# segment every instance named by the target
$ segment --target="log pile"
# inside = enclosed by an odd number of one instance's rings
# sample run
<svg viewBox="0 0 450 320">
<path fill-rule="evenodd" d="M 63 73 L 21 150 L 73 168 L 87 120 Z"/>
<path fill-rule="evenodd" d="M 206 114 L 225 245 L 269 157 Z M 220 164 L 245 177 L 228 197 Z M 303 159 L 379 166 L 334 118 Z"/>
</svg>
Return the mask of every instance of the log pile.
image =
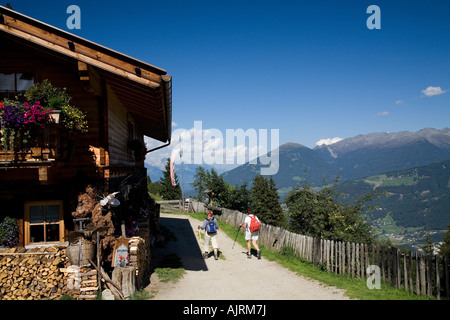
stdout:
<svg viewBox="0 0 450 320">
<path fill-rule="evenodd" d="M 77 300 L 92 299 L 96 298 L 99 290 L 98 273 L 93 267 L 79 267 L 71 264 L 67 255 L 66 247 L 53 246 L 29 249 L 21 248 L 14 248 L 0 251 L 0 300 L 31 300 L 58 299 L 64 295 L 68 295 Z M 136 273 L 135 283 L 137 288 L 143 288 L 148 284 L 150 273 L 150 238 L 148 224 L 140 229 L 140 235 L 129 239 L 130 264 L 135 267 Z"/>
<path fill-rule="evenodd" d="M 68 266 L 70 267 L 61 269 L 67 277 L 66 285 L 67 291 L 66 293 L 76 300 L 91 300 L 96 298 L 99 290 L 98 283 L 97 275 L 98 275 L 97 271 L 89 267 Z"/>
<path fill-rule="evenodd" d="M 97 271 L 92 272 L 92 268 L 82 268 L 78 274 L 67 271 L 74 267 L 70 265 L 65 248 L 60 248 L 56 246 L 27 249 L 23 248 L 21 249 L 13 248 L 5 250 L 0 250 L 0 300 L 32 300 L 57 299 L 66 294 L 78 299 L 90 299 L 95 298 L 98 290 L 97 277 Z M 76 284 L 70 289 L 70 283 Z"/>
<path fill-rule="evenodd" d="M 146 284 L 146 279 L 148 280 L 149 276 L 149 272 L 150 254 L 149 250 L 147 248 L 147 242 L 140 237 L 132 237 L 129 241 L 130 264 L 135 267 L 136 273 L 136 288 L 143 288 Z"/>
<path fill-rule="evenodd" d="M 42 248 L 26 249 L 18 250 L 15 248 L 0 251 L 0 299 L 5 300 L 29 300 L 52 299 L 65 294 L 67 290 L 65 286 L 66 276 L 60 271 L 60 267 L 68 263 L 68 259 L 65 254 L 65 250 L 60 250 L 55 247 L 40 247 Z"/>
</svg>

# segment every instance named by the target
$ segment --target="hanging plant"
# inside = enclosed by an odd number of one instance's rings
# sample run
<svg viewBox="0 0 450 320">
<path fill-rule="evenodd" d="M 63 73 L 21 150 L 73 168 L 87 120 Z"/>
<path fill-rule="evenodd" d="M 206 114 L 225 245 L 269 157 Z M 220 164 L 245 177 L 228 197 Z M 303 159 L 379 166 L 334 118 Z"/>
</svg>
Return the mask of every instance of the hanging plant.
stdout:
<svg viewBox="0 0 450 320">
<path fill-rule="evenodd" d="M 143 160 L 145 159 L 146 151 L 146 145 L 144 141 L 139 139 L 128 140 L 128 147 L 134 152 L 134 156 L 135 160 L 140 161 L 138 160 Z"/>
<path fill-rule="evenodd" d="M 76 107 L 69 105 L 71 98 L 64 88 L 58 88 L 46 79 L 41 83 L 36 83 L 23 94 L 27 101 L 23 103 L 13 100 L 6 100 L 0 103 L 1 139 L 1 148 L 7 150 L 13 150 L 16 152 L 28 148 L 31 140 L 34 134 L 51 123 L 57 123 L 53 114 L 55 110 L 61 115 L 59 123 L 67 133 L 69 140 L 75 141 L 78 134 L 86 133 L 88 129 L 86 118 L 86 114 Z"/>
<path fill-rule="evenodd" d="M 24 126 L 24 122 L 25 114 L 24 105 L 19 103 L 17 104 L 9 103 L 3 107 L 2 110 L 1 121 L 2 119 L 2 126 L 6 128 L 19 129 L 23 127 Z"/>
<path fill-rule="evenodd" d="M 47 79 L 39 83 L 36 83 L 25 92 L 24 95 L 26 99 L 29 103 L 35 103 L 39 101 L 41 105 L 53 110 L 56 109 L 60 109 L 63 105 L 67 105 L 70 103 L 71 99 L 70 95 L 67 93 L 65 88 L 60 88 L 56 87 Z"/>
<path fill-rule="evenodd" d="M 47 78 L 43 82 L 35 84 L 25 92 L 24 96 L 33 103 L 40 102 L 40 104 L 51 110 L 61 110 L 61 117 L 59 122 L 66 130 L 70 139 L 75 139 L 75 136 L 79 134 L 86 133 L 88 129 L 86 118 L 86 114 L 76 107 L 69 104 L 72 98 L 70 97 L 65 88 L 61 88 L 55 87 Z"/>
<path fill-rule="evenodd" d="M 41 106 L 39 102 L 35 102 L 37 103 L 33 105 L 31 105 L 27 102 L 25 102 L 24 105 L 25 112 L 24 119 L 24 125 L 29 124 L 33 124 L 38 126 L 42 128 L 44 128 L 49 124 L 51 119 L 50 114 L 51 109 L 45 109 Z"/>
<path fill-rule="evenodd" d="M 63 105 L 65 106 L 61 106 L 61 115 L 60 124 L 65 128 L 68 133 L 70 138 L 74 138 L 78 134 L 86 133 L 88 130 L 88 125 L 86 119 L 85 121 L 86 114 L 79 109 L 73 106 L 67 105 Z"/>
</svg>

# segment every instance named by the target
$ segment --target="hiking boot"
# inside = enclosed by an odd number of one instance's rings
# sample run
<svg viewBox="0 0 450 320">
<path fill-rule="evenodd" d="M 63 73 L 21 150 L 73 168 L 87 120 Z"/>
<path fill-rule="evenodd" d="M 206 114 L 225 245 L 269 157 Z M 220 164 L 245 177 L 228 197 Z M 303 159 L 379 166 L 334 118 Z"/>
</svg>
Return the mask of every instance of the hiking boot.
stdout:
<svg viewBox="0 0 450 320">
<path fill-rule="evenodd" d="M 209 254 L 210 253 L 206 252 L 203 254 L 203 258 L 206 259 L 207 259 Z"/>
<path fill-rule="evenodd" d="M 261 252 L 259 249 L 257 252 L 257 257 L 260 261 L 261 257 Z"/>
<path fill-rule="evenodd" d="M 251 253 L 247 253 L 247 258 L 250 259 L 251 259 Z"/>
</svg>

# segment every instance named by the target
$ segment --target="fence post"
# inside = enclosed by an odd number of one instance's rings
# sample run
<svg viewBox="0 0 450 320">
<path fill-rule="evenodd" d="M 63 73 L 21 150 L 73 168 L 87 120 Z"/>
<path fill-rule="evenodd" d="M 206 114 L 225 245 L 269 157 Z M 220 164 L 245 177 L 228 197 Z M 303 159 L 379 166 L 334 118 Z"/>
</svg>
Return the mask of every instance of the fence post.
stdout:
<svg viewBox="0 0 450 320">
<path fill-rule="evenodd" d="M 426 283 L 425 264 L 425 256 L 421 253 L 419 253 L 420 263 L 421 282 L 421 293 L 422 295 L 426 295 Z"/>
<path fill-rule="evenodd" d="M 386 255 L 387 273 L 387 282 L 390 283 L 391 283 L 391 265 L 392 267 L 391 258 L 391 247 L 387 247 L 386 250 Z"/>
<path fill-rule="evenodd" d="M 347 242 L 347 261 L 347 272 L 350 276 L 352 273 L 352 254 L 350 248 L 350 242 Z"/>
<path fill-rule="evenodd" d="M 396 266 L 397 272 L 396 270 L 397 276 L 397 288 L 400 288 L 401 286 L 401 268 L 400 259 L 401 253 L 399 249 L 396 249 Z"/>
<path fill-rule="evenodd" d="M 413 272 L 413 266 L 412 253 L 410 250 L 409 257 L 409 266 L 410 264 L 409 271 L 409 279 L 410 293 L 412 294 L 414 293 L 413 284 L 412 276 Z"/>
<path fill-rule="evenodd" d="M 435 255 L 435 264 L 436 282 L 436 296 L 439 301 L 441 299 L 440 294 L 440 289 L 441 291 L 440 284 L 440 269 L 439 271 L 440 266 L 440 262 L 439 255 Z"/>
<path fill-rule="evenodd" d="M 408 279 L 407 262 L 407 258 L 406 253 L 407 255 L 406 251 L 405 254 L 403 256 L 403 261 L 404 277 L 404 283 L 405 291 L 408 291 Z"/>
<path fill-rule="evenodd" d="M 370 265 L 369 260 L 369 249 L 367 244 L 364 244 L 365 256 L 365 265 L 364 272 L 365 274 L 366 270 L 369 266 Z"/>
<path fill-rule="evenodd" d="M 366 275 L 366 270 L 367 266 L 365 264 L 365 251 L 364 244 L 360 244 L 361 263 L 361 278 L 364 279 L 365 279 Z"/>
<path fill-rule="evenodd" d="M 347 274 L 348 273 L 348 269 L 346 263 L 348 254 L 347 249 L 346 243 L 344 241 L 343 244 L 343 270 L 344 274 Z"/>
<path fill-rule="evenodd" d="M 381 270 L 383 283 L 386 283 L 385 264 L 385 260 L 386 254 L 385 255 L 386 249 L 384 246 L 381 246 L 380 249 L 381 253 L 380 257 L 381 261 Z"/>
<path fill-rule="evenodd" d="M 360 256 L 359 252 L 360 246 L 361 245 L 357 243 L 356 245 L 355 243 L 356 250 L 355 254 L 356 264 L 356 271 L 357 277 L 362 278 L 361 273 Z"/>
<path fill-rule="evenodd" d="M 427 295 L 430 296 L 432 295 L 432 275 L 431 277 L 432 269 L 432 256 L 431 254 L 427 254 L 426 262 L 427 262 L 426 268 L 427 282 Z"/>
<path fill-rule="evenodd" d="M 332 239 L 330 242 L 330 266 L 332 272 L 334 268 L 334 242 Z"/>
<path fill-rule="evenodd" d="M 312 251 L 313 249 L 312 261 L 315 266 L 317 266 L 320 264 L 321 256 L 321 238 L 319 237 L 315 237 L 313 238 L 313 242 Z"/>
<path fill-rule="evenodd" d="M 355 243 L 350 244 L 352 245 L 351 256 L 351 275 L 353 279 L 355 276 Z"/>
<path fill-rule="evenodd" d="M 330 256 L 330 240 L 325 240 L 325 251 L 326 267 L 328 272 L 330 269 L 330 260 L 329 262 Z"/>
<path fill-rule="evenodd" d="M 445 256 L 443 260 L 444 273 L 445 279 L 445 295 L 447 299 L 450 299 L 450 288 L 449 281 L 449 270 L 448 256 Z"/>
<path fill-rule="evenodd" d="M 419 295 L 420 295 L 420 280 L 419 263 L 419 253 L 417 252 L 415 253 L 416 267 L 416 294 Z"/>
</svg>

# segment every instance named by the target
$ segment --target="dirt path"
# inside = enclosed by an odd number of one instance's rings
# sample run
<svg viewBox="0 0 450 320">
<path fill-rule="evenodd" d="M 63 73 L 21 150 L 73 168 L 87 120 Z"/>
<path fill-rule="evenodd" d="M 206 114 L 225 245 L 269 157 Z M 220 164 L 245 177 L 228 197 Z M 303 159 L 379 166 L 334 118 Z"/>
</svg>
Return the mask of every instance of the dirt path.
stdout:
<svg viewBox="0 0 450 320">
<path fill-rule="evenodd" d="M 174 253 L 181 258 L 186 274 L 176 284 L 159 282 L 152 276 L 150 285 L 145 289 L 149 291 L 156 290 L 158 294 L 151 300 L 203 300 L 208 299 L 219 300 L 302 300 L 306 299 L 319 300 L 349 300 L 343 290 L 325 286 L 316 281 L 295 274 L 273 261 L 269 261 L 263 257 L 259 261 L 254 255 L 251 259 L 247 259 L 245 254 L 246 250 L 237 242 L 232 250 L 234 240 L 219 230 L 218 235 L 220 249 L 225 259 L 215 260 L 212 255 L 206 260 L 202 258 L 203 240 L 199 242 L 197 227 L 201 223 L 197 220 L 184 215 L 161 214 L 161 225 L 168 227 L 177 236 L 177 241 L 170 241 L 167 247 L 154 249 L 154 256 L 166 255 L 170 253 Z"/>
</svg>

